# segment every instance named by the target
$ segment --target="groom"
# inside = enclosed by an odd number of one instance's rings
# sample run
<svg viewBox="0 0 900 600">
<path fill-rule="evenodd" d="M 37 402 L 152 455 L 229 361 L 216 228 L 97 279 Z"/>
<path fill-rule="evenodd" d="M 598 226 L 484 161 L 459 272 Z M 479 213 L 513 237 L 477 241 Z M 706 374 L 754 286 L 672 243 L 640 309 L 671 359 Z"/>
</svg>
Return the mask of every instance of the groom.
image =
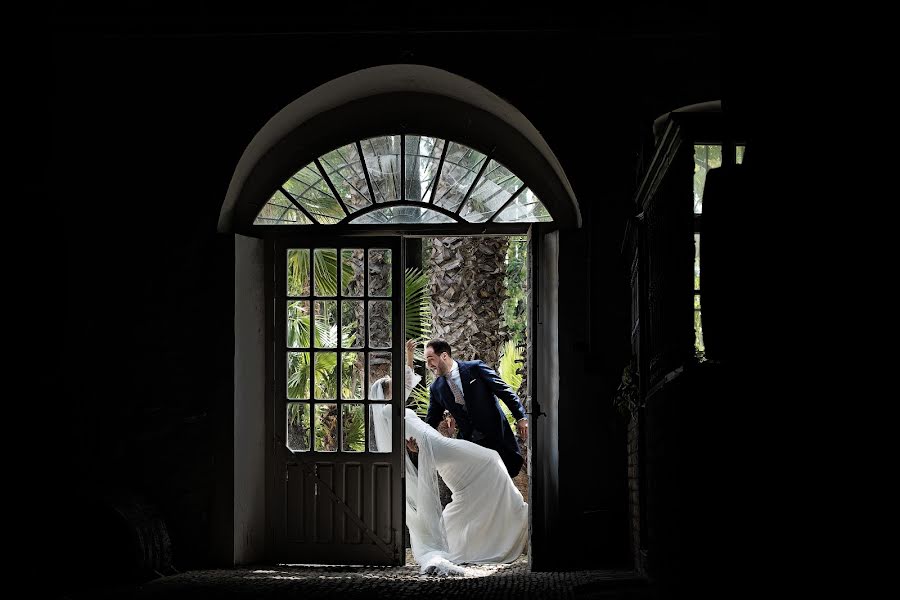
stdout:
<svg viewBox="0 0 900 600">
<path fill-rule="evenodd" d="M 527 420 L 523 406 L 516 394 L 499 376 L 496 372 L 481 361 L 456 361 L 452 358 L 450 345 L 444 340 L 437 339 L 427 342 L 424 355 L 427 367 L 434 373 L 436 379 L 430 387 L 430 401 L 426 421 L 436 429 L 443 418 L 444 410 L 449 411 L 455 420 L 459 431 L 458 437 L 497 451 L 513 479 L 519 472 L 523 462 L 517 441 L 499 405 L 497 397 L 506 404 L 515 419 L 519 435 L 523 440 L 527 439 Z"/>
</svg>

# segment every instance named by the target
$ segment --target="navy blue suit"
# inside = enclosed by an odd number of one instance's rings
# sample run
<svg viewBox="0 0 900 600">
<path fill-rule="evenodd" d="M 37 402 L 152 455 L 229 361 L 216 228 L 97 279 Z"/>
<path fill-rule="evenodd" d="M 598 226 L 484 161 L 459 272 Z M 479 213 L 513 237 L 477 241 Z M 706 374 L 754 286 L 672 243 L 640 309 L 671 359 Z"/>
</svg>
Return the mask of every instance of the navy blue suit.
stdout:
<svg viewBox="0 0 900 600">
<path fill-rule="evenodd" d="M 445 377 L 437 377 L 430 387 L 430 403 L 425 420 L 436 429 L 443 417 L 444 410 L 448 410 L 455 418 L 459 430 L 458 437 L 497 451 L 512 477 L 516 476 L 520 470 L 523 462 L 516 437 L 499 405 L 498 398 L 507 405 L 516 420 L 526 416 L 523 405 L 514 391 L 501 379 L 497 373 L 483 362 L 479 361 L 457 361 L 465 404 L 465 408 L 457 404 Z"/>
</svg>

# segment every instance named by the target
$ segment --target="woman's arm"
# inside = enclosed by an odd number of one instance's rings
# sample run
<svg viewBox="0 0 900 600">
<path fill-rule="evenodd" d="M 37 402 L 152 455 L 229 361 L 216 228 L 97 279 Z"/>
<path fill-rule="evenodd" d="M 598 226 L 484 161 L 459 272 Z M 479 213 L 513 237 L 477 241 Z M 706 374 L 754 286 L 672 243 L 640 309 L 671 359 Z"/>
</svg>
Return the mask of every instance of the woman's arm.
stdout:
<svg viewBox="0 0 900 600">
<path fill-rule="evenodd" d="M 413 371 L 413 363 L 414 351 L 416 343 L 415 340 L 407 340 L 406 345 L 406 356 L 405 377 L 405 401 L 408 401 L 414 387 L 423 379 Z"/>
<path fill-rule="evenodd" d="M 406 351 L 406 365 L 411 368 L 413 368 L 414 355 L 414 351 L 416 346 L 416 340 L 407 340 L 405 345 Z"/>
</svg>

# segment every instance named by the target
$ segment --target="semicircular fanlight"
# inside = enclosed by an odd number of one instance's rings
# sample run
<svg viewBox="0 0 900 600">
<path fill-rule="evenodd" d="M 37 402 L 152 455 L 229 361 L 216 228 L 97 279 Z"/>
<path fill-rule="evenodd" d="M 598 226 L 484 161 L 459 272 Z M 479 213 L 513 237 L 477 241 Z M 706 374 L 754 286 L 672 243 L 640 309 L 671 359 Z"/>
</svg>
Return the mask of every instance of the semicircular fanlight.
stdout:
<svg viewBox="0 0 900 600">
<path fill-rule="evenodd" d="M 478 151 L 453 141 L 422 135 L 390 135 L 360 140 L 325 153 L 295 173 L 277 189 L 255 217 L 254 225 L 332 225 L 342 223 L 362 225 L 477 223 L 516 223 L 553 221 L 551 214 L 522 180 L 503 165 Z"/>
</svg>

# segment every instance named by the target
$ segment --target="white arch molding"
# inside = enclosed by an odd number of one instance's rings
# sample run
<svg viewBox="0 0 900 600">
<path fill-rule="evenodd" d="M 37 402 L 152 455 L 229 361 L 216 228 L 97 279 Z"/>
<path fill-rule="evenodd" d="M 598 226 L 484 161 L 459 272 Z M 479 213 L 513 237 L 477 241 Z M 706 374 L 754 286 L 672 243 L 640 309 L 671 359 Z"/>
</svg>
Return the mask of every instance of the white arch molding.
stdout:
<svg viewBox="0 0 900 600">
<path fill-rule="evenodd" d="M 559 162 L 537 129 L 520 111 L 479 84 L 442 70 L 420 65 L 386 65 L 358 71 L 325 83 L 288 105 L 268 121 L 245 149 L 231 180 L 220 212 L 218 231 L 260 236 L 262 232 L 252 226 L 253 219 L 275 190 L 300 168 L 333 149 L 364 138 L 401 133 L 431 135 L 463 144 L 486 154 L 523 179 L 551 213 L 556 228 L 577 228 L 581 226 L 581 215 L 574 193 Z"/>
</svg>

